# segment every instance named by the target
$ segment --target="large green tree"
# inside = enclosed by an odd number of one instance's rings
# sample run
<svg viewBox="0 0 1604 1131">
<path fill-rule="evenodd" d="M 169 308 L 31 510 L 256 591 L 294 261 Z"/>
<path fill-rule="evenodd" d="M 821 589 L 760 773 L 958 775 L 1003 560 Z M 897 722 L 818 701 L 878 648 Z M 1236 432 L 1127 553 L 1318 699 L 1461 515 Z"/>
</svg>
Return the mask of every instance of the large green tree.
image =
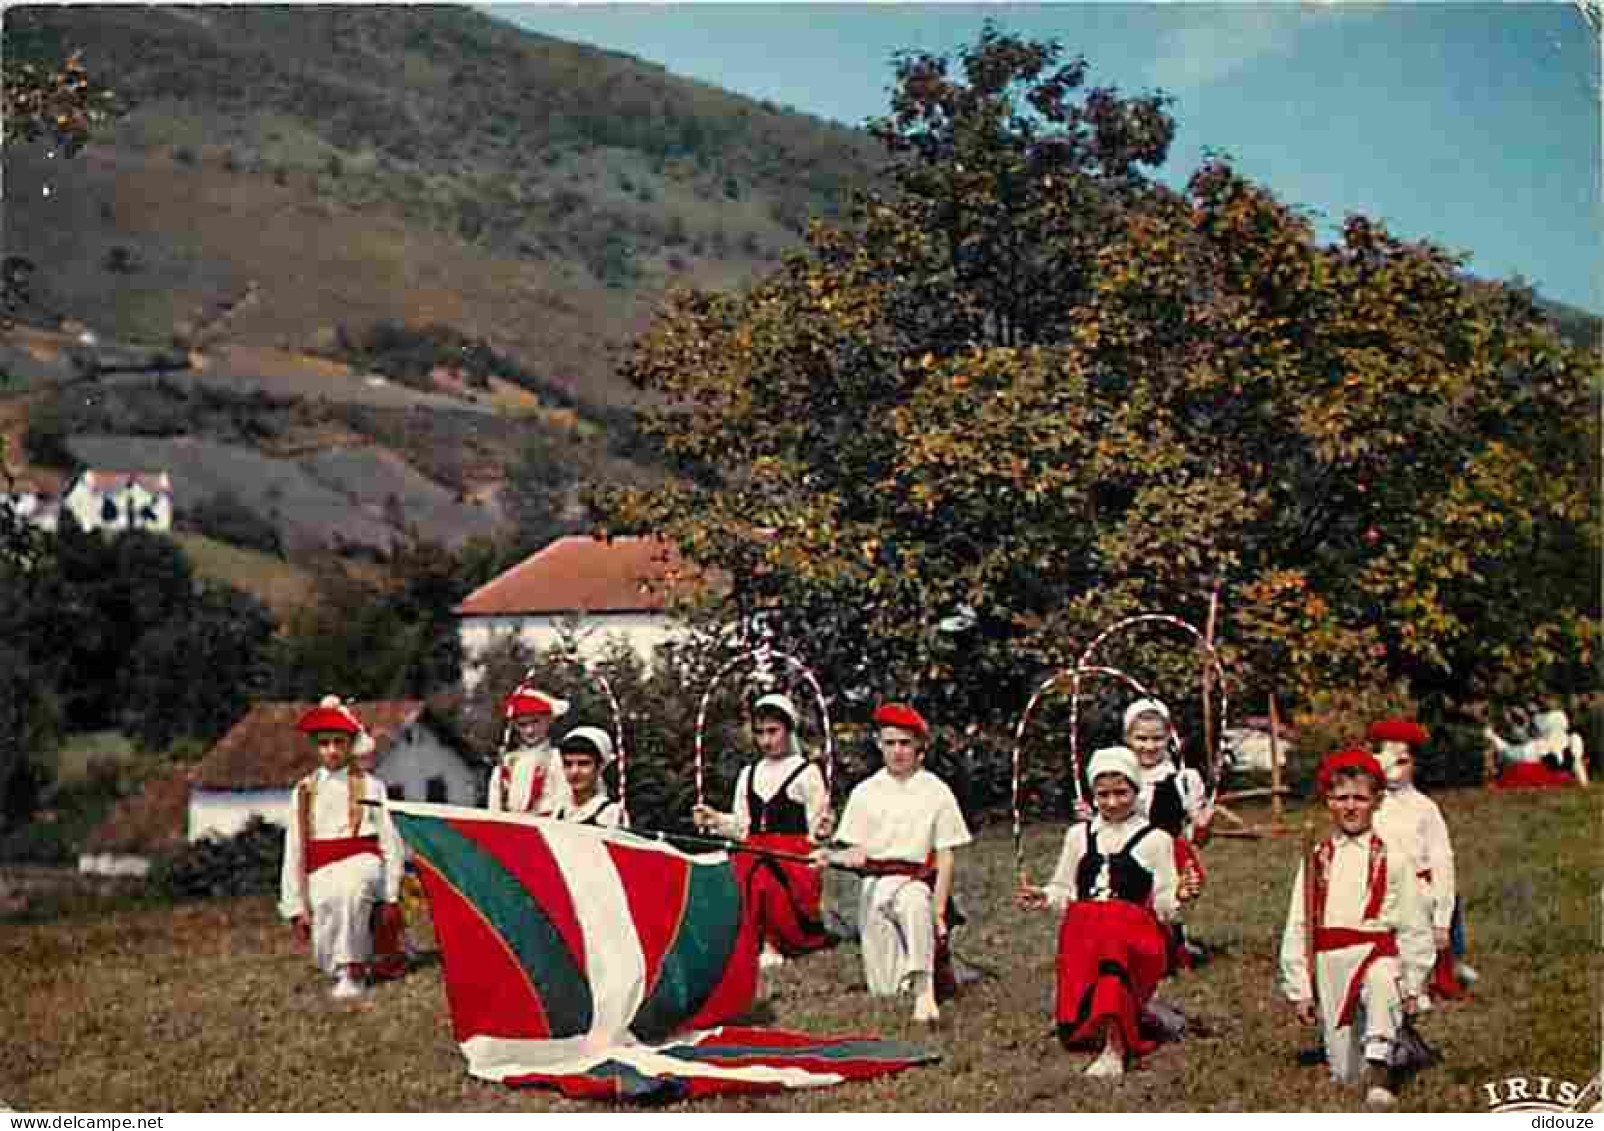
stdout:
<svg viewBox="0 0 1604 1131">
<path fill-rule="evenodd" d="M 696 559 L 730 570 L 741 606 L 770 608 L 770 623 L 845 685 L 917 696 L 952 720 L 1013 715 L 1040 669 L 1067 663 L 1096 631 L 1120 615 L 1152 607 L 1201 615 L 1206 592 L 1220 584 L 1238 670 L 1294 691 L 1404 676 L 1426 689 L 1463 694 L 1587 678 L 1598 615 L 1597 360 L 1564 344 L 1523 292 L 1468 280 L 1455 257 L 1356 215 L 1326 244 L 1307 217 L 1217 159 L 1178 193 L 1153 180 L 1175 130 L 1165 99 L 1088 85 L 1085 61 L 989 28 L 953 60 L 915 53 L 898 59 L 890 114 L 872 125 L 889 154 L 883 187 L 861 194 L 845 225 L 814 224 L 805 250 L 746 293 L 680 292 L 671 298 L 626 365 L 630 377 L 665 403 L 645 424 L 681 474 L 668 488 L 598 490 L 592 502 L 609 530 L 660 530 Z M 1139 665 L 1173 688 L 1194 658 L 1175 640 L 1107 657 Z"/>
</svg>

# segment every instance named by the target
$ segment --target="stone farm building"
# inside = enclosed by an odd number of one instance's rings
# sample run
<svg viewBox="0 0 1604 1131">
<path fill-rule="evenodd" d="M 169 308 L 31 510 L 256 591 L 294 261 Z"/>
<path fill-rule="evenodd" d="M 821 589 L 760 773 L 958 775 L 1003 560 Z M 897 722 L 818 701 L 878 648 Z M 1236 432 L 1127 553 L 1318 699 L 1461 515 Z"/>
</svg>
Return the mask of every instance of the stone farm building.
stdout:
<svg viewBox="0 0 1604 1131">
<path fill-rule="evenodd" d="M 60 510 L 73 516 L 80 528 L 87 531 L 101 529 L 115 531 L 136 529 L 161 533 L 170 532 L 173 519 L 172 480 L 167 472 L 133 472 L 86 469 L 76 475 L 61 496 Z"/>
<path fill-rule="evenodd" d="M 670 542 L 652 537 L 620 537 L 607 540 L 577 534 L 559 539 L 471 593 L 457 608 L 465 687 L 471 691 L 482 677 L 481 657 L 498 644 L 514 639 L 536 652 L 571 636 L 582 659 L 598 658 L 619 640 L 649 662 L 656 648 L 683 629 L 670 607 L 676 598 L 695 595 L 708 583 L 686 564 Z"/>
<path fill-rule="evenodd" d="M 297 702 L 258 703 L 194 766 L 147 786 L 140 795 L 123 800 L 90 836 L 80 859 L 80 871 L 108 874 L 145 874 L 152 856 L 207 836 L 226 837 L 241 831 L 255 814 L 281 826 L 287 822 L 294 784 L 318 765 L 309 741 L 295 729 L 296 720 L 313 704 Z M 482 802 L 484 771 L 451 730 L 422 700 L 358 702 L 351 707 L 372 735 L 378 752 L 375 773 L 386 782 L 391 798 L 472 806 Z"/>
</svg>

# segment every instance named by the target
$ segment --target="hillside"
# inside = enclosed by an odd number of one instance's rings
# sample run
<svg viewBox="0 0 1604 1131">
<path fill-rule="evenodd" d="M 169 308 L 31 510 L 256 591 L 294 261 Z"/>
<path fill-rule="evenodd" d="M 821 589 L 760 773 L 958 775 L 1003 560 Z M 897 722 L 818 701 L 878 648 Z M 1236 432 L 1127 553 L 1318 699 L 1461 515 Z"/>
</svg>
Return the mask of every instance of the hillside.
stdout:
<svg viewBox="0 0 1604 1131">
<path fill-rule="evenodd" d="M 199 1111 L 225 1104 L 243 1111 L 607 1111 L 539 1089 L 515 1090 L 471 1079 L 452 1036 L 437 954 L 427 951 L 410 975 L 353 1006 L 335 1006 L 265 896 L 10 924 L 0 934 L 0 958 L 11 979 L 14 1023 L 0 1030 L 0 1098 L 22 1110 Z M 905 1002 L 869 998 L 854 942 L 767 973 L 751 1023 L 819 1034 L 869 1033 L 913 1042 L 941 1055 L 941 1063 L 874 1082 L 772 1096 L 712 1098 L 677 1110 L 762 1113 L 843 1111 L 1362 1111 L 1361 1097 L 1330 1084 L 1322 1070 L 1295 1063 L 1310 1038 L 1275 991 L 1279 937 L 1299 839 L 1217 840 L 1204 849 L 1210 884 L 1190 916 L 1193 936 L 1215 948 L 1212 962 L 1160 985 L 1159 997 L 1185 1011 L 1192 1029 L 1182 1043 L 1162 1047 L 1118 1084 L 1083 1077 L 1087 1057 L 1059 1049 L 1050 1015 L 1056 922 L 1013 908 L 1014 852 L 1003 820 L 959 853 L 957 894 L 971 920 L 954 941 L 957 954 L 994 972 L 947 1005 L 938 1030 L 913 1027 Z M 1445 1059 L 1404 1089 L 1399 1111 L 1484 1111 L 1483 1083 L 1522 1075 L 1585 1084 L 1598 1069 L 1596 797 L 1581 789 L 1521 795 L 1462 789 L 1437 794 L 1454 832 L 1474 962 L 1483 977 L 1473 997 L 1432 1010 L 1420 1028 Z M 1025 829 L 1027 863 L 1038 881 L 1050 870 L 1064 827 L 1055 823 Z M 846 908 L 856 893 L 851 879 L 832 876 L 829 899 Z M 361 1071 L 327 1052 L 332 1044 L 363 1050 Z M 425 915 L 411 923 L 416 943 L 433 945 Z"/>
<path fill-rule="evenodd" d="M 4 253 L 37 265 L 23 323 L 0 336 L 0 416 L 12 470 L 47 484 L 73 462 L 172 469 L 180 512 L 224 492 L 271 524 L 291 557 L 342 541 L 384 551 L 405 528 L 455 546 L 518 517 L 502 495 L 509 470 L 534 466 L 556 514 L 572 513 L 575 482 L 653 477 L 632 431 L 632 390 L 614 376 L 615 361 L 671 284 L 735 286 L 774 266 L 813 215 L 834 212 L 848 186 L 869 176 L 872 146 L 864 135 L 672 76 L 652 64 L 531 34 L 469 9 L 443 6 L 15 7 L 4 15 L 7 59 L 57 58 L 74 49 L 131 110 L 70 163 L 27 145 L 5 149 Z M 28 424 L 43 441 L 23 450 Z"/>
<path fill-rule="evenodd" d="M 612 360 L 671 282 L 732 285 L 773 264 L 815 213 L 832 213 L 848 185 L 868 177 L 873 155 L 864 135 L 684 80 L 638 60 L 534 35 L 466 8 L 440 6 L 75 7 L 15 9 L 7 14 L 8 53 L 82 51 L 87 64 L 134 109 L 74 162 L 49 161 L 38 149 L 7 152 L 6 250 L 38 262 L 41 307 L 77 317 L 111 336 L 156 341 L 195 332 L 227 311 L 225 337 L 238 343 L 326 347 L 338 329 L 355 335 L 378 320 L 448 324 L 514 357 L 557 386 L 605 401 L 628 395 L 612 381 Z"/>
</svg>

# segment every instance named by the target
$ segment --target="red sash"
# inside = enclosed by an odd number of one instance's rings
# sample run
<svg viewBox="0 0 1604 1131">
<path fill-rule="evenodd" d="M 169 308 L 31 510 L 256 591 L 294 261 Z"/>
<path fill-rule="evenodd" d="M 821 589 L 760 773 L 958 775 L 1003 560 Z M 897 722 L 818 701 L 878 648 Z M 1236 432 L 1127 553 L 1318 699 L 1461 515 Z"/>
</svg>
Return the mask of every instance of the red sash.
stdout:
<svg viewBox="0 0 1604 1131">
<path fill-rule="evenodd" d="M 1368 931 L 1341 927 L 1321 928 L 1315 930 L 1314 948 L 1317 953 L 1369 944 L 1371 949 L 1350 977 L 1337 1020 L 1338 1027 L 1344 1027 L 1351 1023 L 1367 971 L 1376 960 L 1383 957 L 1395 957 L 1399 954 L 1395 936 L 1392 931 Z"/>
<path fill-rule="evenodd" d="M 511 795 L 512 775 L 511 768 L 504 763 L 498 767 L 498 782 L 502 810 L 512 812 Z M 546 772 L 543 768 L 535 771 L 532 777 L 528 803 L 523 812 L 534 812 L 542 794 Z"/>
<path fill-rule="evenodd" d="M 305 848 L 306 870 L 309 875 L 327 866 L 356 855 L 367 853 L 377 856 L 381 855 L 377 836 L 313 839 L 307 842 Z"/>
</svg>

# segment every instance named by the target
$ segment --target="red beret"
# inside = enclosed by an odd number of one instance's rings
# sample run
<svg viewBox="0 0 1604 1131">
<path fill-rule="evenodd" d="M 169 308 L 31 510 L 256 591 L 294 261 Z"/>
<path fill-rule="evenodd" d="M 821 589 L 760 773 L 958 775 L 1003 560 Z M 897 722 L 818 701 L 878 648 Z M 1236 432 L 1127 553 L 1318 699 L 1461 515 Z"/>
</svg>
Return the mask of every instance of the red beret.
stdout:
<svg viewBox="0 0 1604 1131">
<path fill-rule="evenodd" d="M 1321 763 L 1317 776 L 1319 792 L 1323 795 L 1329 791 L 1333 777 L 1337 772 L 1345 770 L 1359 770 L 1371 776 L 1379 789 L 1386 789 L 1386 777 L 1377 759 L 1366 750 L 1349 749 L 1330 754 Z"/>
<path fill-rule="evenodd" d="M 505 701 L 505 718 L 512 719 L 523 717 L 551 717 L 555 715 L 554 705 L 550 697 L 531 689 L 519 687 Z"/>
<path fill-rule="evenodd" d="M 334 732 L 354 736 L 360 732 L 361 728 L 354 716 L 347 711 L 339 708 L 320 705 L 305 712 L 300 718 L 296 728 L 303 733 L 310 735 L 329 732 Z"/>
<path fill-rule="evenodd" d="M 1429 739 L 1428 731 L 1415 721 L 1403 718 L 1389 718 L 1371 724 L 1368 729 L 1368 738 L 1375 742 L 1401 742 L 1413 747 L 1424 745 Z"/>
<path fill-rule="evenodd" d="M 928 738 L 929 729 L 925 719 L 911 706 L 898 703 L 886 703 L 876 709 L 872 719 L 877 725 L 893 727 L 916 733 L 923 738 Z"/>
</svg>

